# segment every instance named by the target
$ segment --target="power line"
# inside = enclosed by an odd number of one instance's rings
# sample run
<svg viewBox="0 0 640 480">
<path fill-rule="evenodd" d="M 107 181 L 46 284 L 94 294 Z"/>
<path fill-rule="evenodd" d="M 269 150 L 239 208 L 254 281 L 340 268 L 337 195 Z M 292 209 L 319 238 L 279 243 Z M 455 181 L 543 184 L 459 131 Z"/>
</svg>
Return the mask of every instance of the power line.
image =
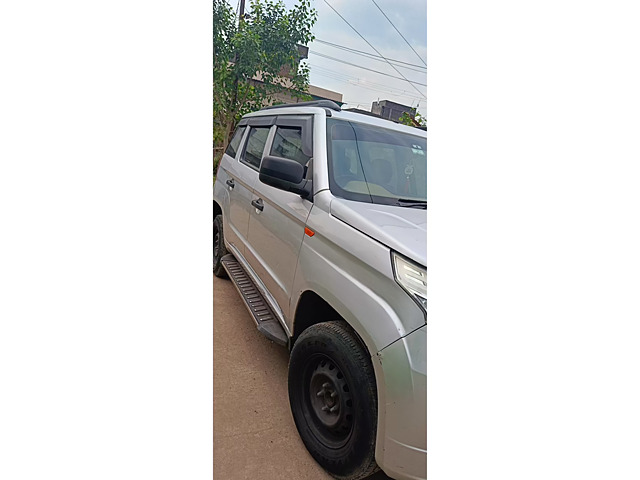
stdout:
<svg viewBox="0 0 640 480">
<path fill-rule="evenodd" d="M 423 67 L 420 67 L 424 70 L 421 70 L 401 65 L 397 65 L 398 67 L 413 71 L 418 72 L 424 75 L 426 72 Z M 383 62 L 386 60 L 378 58 L 374 56 L 369 57 L 364 54 L 357 53 L 353 52 L 348 52 L 350 53 L 354 53 L 358 55 L 361 55 L 371 60 L 379 61 Z"/>
<path fill-rule="evenodd" d="M 367 85 L 361 79 L 320 67 L 314 65 L 312 70 L 313 74 L 329 78 L 335 81 L 353 86 L 360 89 L 364 89 L 376 92 L 378 97 L 382 94 L 393 98 L 402 97 L 411 100 L 412 104 L 420 101 L 421 97 L 417 97 L 415 94 L 411 95 L 411 92 L 406 90 L 401 90 L 375 83 L 372 84 L 384 87 L 384 89 L 380 89 Z M 353 77 L 357 82 L 348 79 Z M 327 70 L 327 73 L 320 70 Z M 361 101 L 358 103 L 367 103 Z M 422 98 L 426 100 L 426 96 Z"/>
<path fill-rule="evenodd" d="M 347 51 L 357 54 L 369 57 L 370 58 L 379 59 L 384 62 L 384 57 L 379 56 L 359 50 L 344 46 L 322 40 L 316 38 L 314 41 Z M 407 62 L 402 61 L 388 58 L 387 60 L 398 64 L 402 64 L 410 66 L 419 68 L 424 70 L 427 68 L 420 65 L 414 64 Z"/>
<path fill-rule="evenodd" d="M 411 45 L 401 32 L 398 29 L 384 12 L 379 6 L 376 2 L 375 0 L 371 0 L 378 9 L 384 16 L 403 39 L 411 49 L 422 62 L 426 67 L 426 63 L 422 58 Z"/>
<path fill-rule="evenodd" d="M 342 63 L 353 66 L 376 73 L 392 78 L 406 81 L 413 85 L 414 84 L 420 85 L 426 87 L 427 85 L 422 83 L 409 80 L 405 76 L 399 77 L 395 76 L 359 65 L 349 62 L 314 51 L 310 51 L 309 53 L 333 60 Z M 424 95 L 420 91 L 416 89 L 423 97 Z"/>
<path fill-rule="evenodd" d="M 315 71 L 315 75 L 317 75 L 325 77 L 341 83 L 343 83 L 362 89 L 370 90 L 379 94 L 384 94 L 390 96 L 398 97 L 402 97 L 414 100 L 422 98 L 425 99 L 425 97 L 418 97 L 414 94 L 412 95 L 407 93 L 407 91 L 403 91 L 400 93 L 395 91 L 376 88 L 371 86 L 356 82 L 346 79 L 335 76 L 333 74 Z"/>
<path fill-rule="evenodd" d="M 426 97 L 417 97 L 412 90 L 408 91 L 397 87 L 392 87 L 387 84 L 376 83 L 353 76 L 322 67 L 318 66 L 314 64 L 312 71 L 315 74 L 330 78 L 349 85 L 377 92 L 414 99 L 419 98 L 426 99 Z"/>
<path fill-rule="evenodd" d="M 359 36 L 379 55 L 386 60 L 389 65 L 399 74 L 403 77 L 403 79 L 410 83 L 411 86 L 422 96 L 424 96 L 411 81 L 410 81 L 392 64 L 388 60 L 369 42 L 341 15 L 337 11 L 334 7 L 329 4 L 327 0 L 323 0 L 346 24 Z"/>
<path fill-rule="evenodd" d="M 402 89 L 397 87 L 393 87 L 387 84 L 383 84 L 374 82 L 368 80 L 364 80 L 358 77 L 344 73 L 336 71 L 326 67 L 313 64 L 308 64 L 313 68 L 312 72 L 321 73 L 317 70 L 323 70 L 336 76 L 345 79 L 352 79 L 358 82 L 358 86 L 364 86 L 363 84 L 372 86 L 381 87 L 385 89 L 390 92 L 394 90 L 398 92 L 407 93 L 407 90 Z M 415 97 L 415 93 L 407 96 L 411 97 Z"/>
</svg>

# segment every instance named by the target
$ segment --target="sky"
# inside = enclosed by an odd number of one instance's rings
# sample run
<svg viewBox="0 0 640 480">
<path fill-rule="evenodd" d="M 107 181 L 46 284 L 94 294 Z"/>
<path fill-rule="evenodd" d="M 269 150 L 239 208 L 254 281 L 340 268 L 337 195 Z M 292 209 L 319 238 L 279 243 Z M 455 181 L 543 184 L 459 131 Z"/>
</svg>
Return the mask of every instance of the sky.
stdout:
<svg viewBox="0 0 640 480">
<path fill-rule="evenodd" d="M 342 108 L 358 108 L 371 111 L 371 103 L 380 100 L 389 100 L 409 106 L 418 106 L 418 111 L 426 118 L 426 88 L 427 0 L 374 0 L 339 0 L 311 0 L 312 6 L 318 11 L 318 19 L 313 29 L 316 40 L 309 45 L 310 84 L 341 93 L 346 104 Z M 396 70 L 384 60 L 347 51 L 322 42 L 326 42 L 378 56 L 373 47 L 384 57 L 411 65 L 395 65 Z M 296 0 L 283 0 L 288 9 L 297 4 Z M 347 20 L 364 39 L 359 36 L 329 5 Z M 237 7 L 237 0 L 229 0 L 233 7 Z M 377 7 L 376 3 L 393 24 L 389 22 Z M 408 44 L 396 30 L 393 25 L 403 34 Z M 383 73 L 376 73 L 359 67 L 360 66 Z M 412 84 L 404 80 L 402 76 L 413 82 L 418 82 Z M 245 7 L 249 11 L 249 0 Z M 342 62 L 348 62 L 355 65 L 349 65 Z"/>
</svg>

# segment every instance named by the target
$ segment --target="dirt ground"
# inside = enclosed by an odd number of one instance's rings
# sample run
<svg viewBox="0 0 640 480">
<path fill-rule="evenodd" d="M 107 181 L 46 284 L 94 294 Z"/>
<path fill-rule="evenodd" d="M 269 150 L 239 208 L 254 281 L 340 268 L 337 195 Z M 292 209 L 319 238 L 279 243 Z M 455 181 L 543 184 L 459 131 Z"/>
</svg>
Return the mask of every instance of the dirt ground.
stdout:
<svg viewBox="0 0 640 480">
<path fill-rule="evenodd" d="M 214 478 L 229 480 L 302 480 L 333 479 L 315 461 L 306 450 L 298 435 L 289 407 L 287 385 L 288 350 L 275 344 L 260 334 L 231 281 L 214 278 L 213 286 L 214 364 L 214 452 Z M 367 480 L 384 480 L 390 478 L 379 471 Z"/>
</svg>

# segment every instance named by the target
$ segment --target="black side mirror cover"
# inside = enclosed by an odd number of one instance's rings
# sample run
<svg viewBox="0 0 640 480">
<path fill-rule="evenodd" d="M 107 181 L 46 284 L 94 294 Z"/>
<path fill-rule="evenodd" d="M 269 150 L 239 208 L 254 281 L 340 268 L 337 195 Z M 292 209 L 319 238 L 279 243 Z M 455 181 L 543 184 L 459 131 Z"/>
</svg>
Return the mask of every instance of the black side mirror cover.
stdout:
<svg viewBox="0 0 640 480">
<path fill-rule="evenodd" d="M 266 184 L 282 190 L 298 194 L 308 199 L 312 193 L 312 181 L 304 179 L 306 172 L 306 167 L 293 160 L 272 156 L 265 156 L 262 160 L 259 172 L 259 177 L 260 181 Z"/>
<path fill-rule="evenodd" d="M 262 160 L 260 167 L 260 174 L 261 180 L 263 175 L 291 183 L 298 184 L 304 179 L 305 167 L 296 161 L 284 158 L 272 156 L 265 156 Z"/>
</svg>

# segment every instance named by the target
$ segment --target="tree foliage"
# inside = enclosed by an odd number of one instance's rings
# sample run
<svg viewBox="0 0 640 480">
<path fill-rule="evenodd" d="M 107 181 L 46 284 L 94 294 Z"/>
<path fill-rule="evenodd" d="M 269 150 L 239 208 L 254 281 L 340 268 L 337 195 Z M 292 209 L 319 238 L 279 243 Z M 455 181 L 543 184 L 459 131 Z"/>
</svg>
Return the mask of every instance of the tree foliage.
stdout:
<svg viewBox="0 0 640 480">
<path fill-rule="evenodd" d="M 227 0 L 213 0 L 213 79 L 214 151 L 220 151 L 226 146 L 237 123 L 244 114 L 272 103 L 272 94 L 286 90 L 294 96 L 305 99 L 309 81 L 309 70 L 305 64 L 299 64 L 298 44 L 306 44 L 314 39 L 311 29 L 317 18 L 317 12 L 311 6 L 310 0 L 300 0 L 292 9 L 287 10 L 282 0 L 250 0 L 246 17 L 239 19 Z M 282 77 L 283 70 L 289 73 L 286 77 Z"/>
<path fill-rule="evenodd" d="M 404 112 L 399 119 L 399 123 L 410 126 L 418 127 L 427 125 L 427 120 L 423 117 L 416 111 L 414 115 L 407 113 L 409 112 Z"/>
</svg>

